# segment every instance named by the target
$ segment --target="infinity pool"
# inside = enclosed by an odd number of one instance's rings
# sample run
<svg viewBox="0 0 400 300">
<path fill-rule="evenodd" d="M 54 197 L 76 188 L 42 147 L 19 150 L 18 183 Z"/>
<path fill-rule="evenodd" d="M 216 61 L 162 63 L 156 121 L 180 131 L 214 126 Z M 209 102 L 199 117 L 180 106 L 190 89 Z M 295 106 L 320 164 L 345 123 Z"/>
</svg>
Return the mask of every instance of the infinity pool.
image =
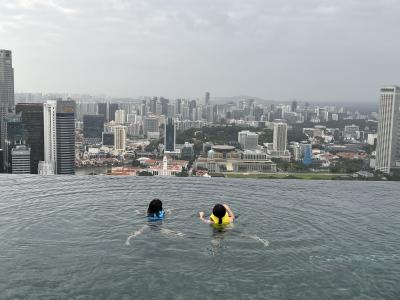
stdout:
<svg viewBox="0 0 400 300">
<path fill-rule="evenodd" d="M 1 175 L 0 180 L 0 299 L 228 299 L 400 299 L 400 184 L 386 182 L 268 180 L 122 177 L 94 176 L 50 177 Z M 208 213 L 216 202 L 227 202 L 239 217 L 233 228 L 224 232 L 215 231 L 198 219 L 197 214 L 200 209 Z M 144 216 L 148 203 L 154 197 L 160 198 L 171 213 L 161 224 L 149 224 Z"/>
</svg>

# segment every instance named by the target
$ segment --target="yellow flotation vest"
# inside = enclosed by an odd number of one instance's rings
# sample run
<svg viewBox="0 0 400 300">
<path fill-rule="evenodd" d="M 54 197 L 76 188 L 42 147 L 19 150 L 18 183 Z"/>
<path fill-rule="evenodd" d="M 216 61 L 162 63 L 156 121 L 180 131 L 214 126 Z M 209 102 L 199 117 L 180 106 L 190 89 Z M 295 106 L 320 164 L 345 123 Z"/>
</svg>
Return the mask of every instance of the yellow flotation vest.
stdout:
<svg viewBox="0 0 400 300">
<path fill-rule="evenodd" d="M 214 225 L 223 225 L 227 225 L 231 223 L 230 218 L 228 213 L 226 211 L 226 213 L 222 219 L 222 223 L 220 224 L 219 223 L 219 218 L 217 217 L 213 214 L 211 214 L 210 219 L 211 220 L 214 222 Z"/>
</svg>

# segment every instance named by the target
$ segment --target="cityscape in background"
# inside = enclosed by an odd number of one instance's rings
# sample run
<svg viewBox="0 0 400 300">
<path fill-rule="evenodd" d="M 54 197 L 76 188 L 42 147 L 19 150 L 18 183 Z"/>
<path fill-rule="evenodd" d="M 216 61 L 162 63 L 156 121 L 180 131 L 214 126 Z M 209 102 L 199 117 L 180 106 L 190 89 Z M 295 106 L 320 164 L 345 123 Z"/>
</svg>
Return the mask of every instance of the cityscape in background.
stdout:
<svg viewBox="0 0 400 300">
<path fill-rule="evenodd" d="M 103 96 L 32 93 L 14 93 L 14 73 L 11 50 L 0 50 L 0 172 L 18 174 L 60 175 L 89 174 L 144 176 L 180 176 L 282 178 L 398 180 L 400 167 L 400 88 L 396 86 L 385 86 L 380 89 L 379 111 L 368 110 L 360 104 L 360 108 L 310 103 L 299 100 L 281 103 L 248 97 L 238 97 L 217 101 L 212 96 L 212 92 L 206 91 L 201 99 L 169 99 L 162 97 L 143 97 L 135 99 L 114 99 Z"/>
</svg>

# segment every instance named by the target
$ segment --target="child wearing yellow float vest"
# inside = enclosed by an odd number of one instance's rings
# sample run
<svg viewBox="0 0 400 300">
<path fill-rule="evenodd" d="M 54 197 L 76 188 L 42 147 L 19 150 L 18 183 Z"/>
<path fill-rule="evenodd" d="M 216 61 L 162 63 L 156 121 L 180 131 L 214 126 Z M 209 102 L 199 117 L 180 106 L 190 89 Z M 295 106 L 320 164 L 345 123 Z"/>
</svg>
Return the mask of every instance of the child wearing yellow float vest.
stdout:
<svg viewBox="0 0 400 300">
<path fill-rule="evenodd" d="M 204 212 L 199 212 L 199 216 L 202 221 L 208 224 L 217 225 L 215 226 L 222 225 L 228 225 L 234 221 L 235 217 L 232 211 L 227 204 L 216 204 L 213 209 L 212 215 L 211 215 L 209 220 L 205 219 L 204 216 Z"/>
</svg>

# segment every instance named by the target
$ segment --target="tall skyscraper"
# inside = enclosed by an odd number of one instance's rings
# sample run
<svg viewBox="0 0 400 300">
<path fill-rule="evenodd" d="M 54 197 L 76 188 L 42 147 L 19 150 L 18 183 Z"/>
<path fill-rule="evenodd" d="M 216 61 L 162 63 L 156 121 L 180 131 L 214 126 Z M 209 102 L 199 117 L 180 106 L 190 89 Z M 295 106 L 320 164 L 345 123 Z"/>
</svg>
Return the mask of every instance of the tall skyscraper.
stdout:
<svg viewBox="0 0 400 300">
<path fill-rule="evenodd" d="M 176 130 L 175 123 L 173 118 L 167 118 L 166 123 L 165 121 L 164 140 L 165 151 L 171 151 L 171 152 L 175 151 L 176 139 Z"/>
<path fill-rule="evenodd" d="M 12 174 L 30 174 L 31 168 L 31 163 L 30 165 L 31 157 L 31 149 L 28 147 L 24 145 L 17 145 L 11 150 L 12 164 Z"/>
<path fill-rule="evenodd" d="M 206 92 L 205 95 L 205 106 L 209 105 L 210 99 L 210 92 Z"/>
<path fill-rule="evenodd" d="M 126 123 L 126 111 L 122 109 L 120 109 L 115 111 L 115 123 L 118 124 L 122 125 Z"/>
<path fill-rule="evenodd" d="M 51 100 L 43 104 L 44 133 L 44 160 L 45 164 L 39 162 L 39 164 L 44 167 L 43 171 L 38 165 L 38 174 L 51 175 L 56 173 L 57 151 L 57 146 L 56 123 L 56 117 L 57 101 Z"/>
<path fill-rule="evenodd" d="M 12 149 L 19 145 L 26 145 L 27 136 L 27 132 L 23 122 L 21 120 L 21 115 L 9 114 L 6 119 L 6 133 L 4 153 L 4 166 L 5 172 L 11 173 L 12 169 Z"/>
<path fill-rule="evenodd" d="M 182 114 L 182 99 L 176 99 L 175 102 L 175 114 Z"/>
<path fill-rule="evenodd" d="M 296 100 L 293 100 L 291 104 L 291 110 L 292 112 L 296 112 L 297 110 L 298 104 Z"/>
<path fill-rule="evenodd" d="M 108 122 L 113 121 L 115 121 L 115 112 L 119 109 L 119 105 L 116 103 L 109 103 L 108 105 L 108 109 L 109 117 Z"/>
<path fill-rule="evenodd" d="M 44 123 L 43 108 L 43 104 L 39 103 L 20 103 L 16 105 L 16 113 L 21 115 L 21 120 L 24 125 L 27 132 L 27 138 L 26 143 L 30 148 L 30 156 L 31 160 L 30 165 L 30 174 L 38 174 L 38 167 L 39 161 L 44 161 Z"/>
<path fill-rule="evenodd" d="M 54 174 L 75 174 L 75 102 L 71 100 L 56 100 L 58 101 L 51 100 L 44 103 L 43 107 L 44 129 L 44 162 L 40 162 L 38 170 L 39 174 L 49 175 Z"/>
<path fill-rule="evenodd" d="M 146 135 L 150 132 L 159 132 L 159 118 L 154 116 L 144 117 L 144 134 Z"/>
<path fill-rule="evenodd" d="M 389 174 L 393 168 L 400 168 L 400 88 L 396 86 L 391 87 L 385 87 L 381 89 L 379 111 L 379 117 L 378 130 L 376 154 L 376 162 L 375 169 Z"/>
<path fill-rule="evenodd" d="M 163 116 L 168 116 L 168 110 L 169 100 L 162 97 L 160 98 L 161 108 L 161 114 L 165 115 Z"/>
<path fill-rule="evenodd" d="M 103 123 L 109 122 L 108 121 L 108 107 L 107 103 L 98 103 L 97 106 L 98 106 L 97 110 L 99 115 L 103 115 Z"/>
<path fill-rule="evenodd" d="M 57 100 L 56 123 L 57 151 L 57 174 L 75 174 L 75 102 L 71 100 Z"/>
<path fill-rule="evenodd" d="M 103 115 L 100 115 L 88 114 L 83 116 L 83 133 L 85 141 L 85 143 L 93 144 L 100 143 L 102 139 L 102 134 L 104 130 L 104 125 L 103 121 L 104 119 Z"/>
<path fill-rule="evenodd" d="M 275 124 L 274 122 L 273 139 L 273 149 L 279 153 L 280 154 L 285 152 L 286 151 L 287 141 L 287 124 L 283 122 L 276 122 Z"/>
<path fill-rule="evenodd" d="M 8 113 L 14 111 L 14 70 L 12 66 L 12 54 L 10 50 L 6 50 L 0 49 L 0 149 L 3 149 L 3 161 L 7 160 L 5 156 L 7 152 L 5 148 L 6 148 L 6 139 L 7 131 L 6 118 Z M 0 164 L 0 172 L 4 170 L 4 166 Z"/>
<path fill-rule="evenodd" d="M 0 107 L 6 108 L 7 111 L 12 112 L 14 111 L 14 70 L 12 66 L 12 54 L 10 50 L 6 50 L 0 49 Z"/>
<path fill-rule="evenodd" d="M 103 146 L 114 146 L 114 136 L 115 136 L 113 132 L 106 133 L 108 132 L 103 132 L 102 135 L 102 142 Z"/>
<path fill-rule="evenodd" d="M 120 151 L 125 151 L 126 149 L 126 127 L 124 126 L 122 126 L 118 125 L 120 126 L 115 126 L 113 127 L 114 133 L 114 146 L 115 150 Z"/>
</svg>

